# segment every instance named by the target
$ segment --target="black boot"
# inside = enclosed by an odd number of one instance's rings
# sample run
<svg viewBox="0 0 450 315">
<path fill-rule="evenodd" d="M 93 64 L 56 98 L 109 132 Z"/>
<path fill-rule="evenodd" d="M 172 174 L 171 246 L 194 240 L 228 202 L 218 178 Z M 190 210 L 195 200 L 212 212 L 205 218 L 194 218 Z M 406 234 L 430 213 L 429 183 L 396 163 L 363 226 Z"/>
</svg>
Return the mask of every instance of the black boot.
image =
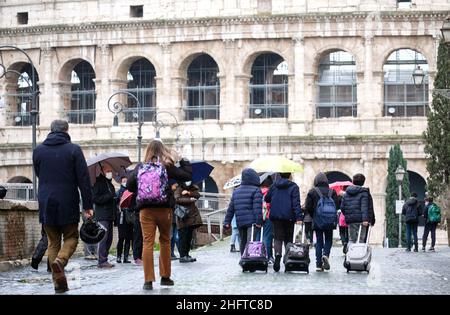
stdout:
<svg viewBox="0 0 450 315">
<path fill-rule="evenodd" d="M 234 244 L 232 244 L 230 250 L 230 252 L 236 252 L 236 249 Z"/>
</svg>

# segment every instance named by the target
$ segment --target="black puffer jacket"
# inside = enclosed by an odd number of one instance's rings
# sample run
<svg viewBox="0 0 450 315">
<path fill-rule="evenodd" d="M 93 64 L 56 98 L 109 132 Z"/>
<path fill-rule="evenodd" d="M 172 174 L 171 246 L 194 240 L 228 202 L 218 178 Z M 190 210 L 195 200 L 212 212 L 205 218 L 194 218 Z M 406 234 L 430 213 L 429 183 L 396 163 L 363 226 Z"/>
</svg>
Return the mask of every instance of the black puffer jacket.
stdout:
<svg viewBox="0 0 450 315">
<path fill-rule="evenodd" d="M 358 186 L 349 186 L 346 191 L 341 203 L 341 210 L 345 217 L 346 224 L 368 222 L 373 225 L 375 222 L 375 218 L 373 210 L 373 202 L 370 193 L 369 189 L 364 187 Z"/>
<path fill-rule="evenodd" d="M 97 178 L 95 183 L 93 187 L 93 191 L 94 213 L 95 218 L 99 221 L 111 221 L 115 220 L 116 216 L 117 207 L 115 189 L 111 181 L 106 178 L 102 173 Z"/>
</svg>

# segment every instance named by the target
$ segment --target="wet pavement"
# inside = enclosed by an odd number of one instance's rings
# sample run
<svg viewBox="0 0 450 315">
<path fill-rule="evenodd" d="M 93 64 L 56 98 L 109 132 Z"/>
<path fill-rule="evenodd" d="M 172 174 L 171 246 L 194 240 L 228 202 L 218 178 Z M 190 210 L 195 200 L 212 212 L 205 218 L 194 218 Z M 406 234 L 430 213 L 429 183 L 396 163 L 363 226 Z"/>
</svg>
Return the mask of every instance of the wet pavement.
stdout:
<svg viewBox="0 0 450 315">
<path fill-rule="evenodd" d="M 311 251 L 310 273 L 285 273 L 283 264 L 279 273 L 275 273 L 269 264 L 269 273 L 243 273 L 238 263 L 240 254 L 229 252 L 229 241 L 226 240 L 192 251 L 190 255 L 197 258 L 197 262 L 182 264 L 177 261 L 172 261 L 172 277 L 176 284 L 172 287 L 162 287 L 156 281 L 153 291 L 143 291 L 143 267 L 130 264 L 116 264 L 115 268 L 107 270 L 97 269 L 96 262 L 78 258 L 72 259 L 66 269 L 70 291 L 64 294 L 178 294 L 182 295 L 189 294 L 197 295 L 204 294 L 244 294 L 249 295 L 284 294 L 450 294 L 450 247 L 437 247 L 435 252 L 408 253 L 401 249 L 392 249 L 374 248 L 370 274 L 353 272 L 347 273 L 343 265 L 342 247 L 333 247 L 330 260 L 331 271 L 319 273 L 315 271 L 314 250 Z M 29 267 L 13 271 L 0 273 L 0 294 L 54 294 L 51 276 L 46 270 L 46 263 L 42 261 L 39 271 L 35 271 Z M 154 263 L 158 264 L 158 255 L 156 251 Z M 156 274 L 158 278 L 158 268 Z"/>
</svg>

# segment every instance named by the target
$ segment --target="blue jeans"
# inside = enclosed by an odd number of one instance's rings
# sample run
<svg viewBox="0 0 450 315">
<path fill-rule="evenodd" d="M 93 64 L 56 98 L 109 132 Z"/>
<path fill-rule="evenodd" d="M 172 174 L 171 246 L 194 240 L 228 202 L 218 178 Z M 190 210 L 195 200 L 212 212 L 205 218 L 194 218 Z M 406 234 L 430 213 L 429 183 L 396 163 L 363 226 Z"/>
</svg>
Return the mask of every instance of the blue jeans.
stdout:
<svg viewBox="0 0 450 315">
<path fill-rule="evenodd" d="M 415 249 L 418 249 L 418 238 L 417 233 L 418 227 L 418 223 L 406 223 L 406 238 L 407 248 L 410 249 L 411 249 L 412 245 L 411 238 L 414 237 L 414 243 Z"/>
<path fill-rule="evenodd" d="M 263 241 L 266 247 L 268 258 L 273 258 L 273 249 L 272 251 L 273 235 L 272 224 L 270 220 L 268 219 L 264 222 L 263 229 Z"/>
<path fill-rule="evenodd" d="M 231 243 L 230 245 L 236 245 L 236 243 L 237 243 L 239 247 L 240 242 L 239 229 L 237 228 L 232 228 Z"/>
<path fill-rule="evenodd" d="M 171 244 L 171 255 L 173 256 L 175 255 L 174 251 L 175 247 L 175 243 L 179 252 L 180 250 L 179 237 L 177 228 L 176 223 L 172 223 L 172 227 Z"/>
<path fill-rule="evenodd" d="M 322 263 L 322 256 L 326 256 L 329 257 L 331 252 L 332 242 L 333 230 L 315 230 L 316 234 L 316 240 L 317 238 L 316 245 L 316 265 L 321 267 Z"/>
</svg>

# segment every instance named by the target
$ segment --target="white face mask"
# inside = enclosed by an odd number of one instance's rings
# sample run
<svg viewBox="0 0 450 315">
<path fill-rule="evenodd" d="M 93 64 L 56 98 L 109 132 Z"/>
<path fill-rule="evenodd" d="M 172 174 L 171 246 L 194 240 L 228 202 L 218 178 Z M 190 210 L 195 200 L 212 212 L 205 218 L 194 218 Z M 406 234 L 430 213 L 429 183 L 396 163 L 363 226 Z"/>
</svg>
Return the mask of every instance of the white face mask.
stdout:
<svg viewBox="0 0 450 315">
<path fill-rule="evenodd" d="M 190 187 L 188 186 L 190 186 L 192 182 L 190 181 L 186 182 L 185 181 L 186 186 Z"/>
<path fill-rule="evenodd" d="M 125 187 L 126 187 L 126 182 L 122 182 L 122 186 Z"/>
<path fill-rule="evenodd" d="M 106 172 L 105 175 L 106 178 L 110 180 L 111 180 L 113 176 L 112 172 Z"/>
</svg>

